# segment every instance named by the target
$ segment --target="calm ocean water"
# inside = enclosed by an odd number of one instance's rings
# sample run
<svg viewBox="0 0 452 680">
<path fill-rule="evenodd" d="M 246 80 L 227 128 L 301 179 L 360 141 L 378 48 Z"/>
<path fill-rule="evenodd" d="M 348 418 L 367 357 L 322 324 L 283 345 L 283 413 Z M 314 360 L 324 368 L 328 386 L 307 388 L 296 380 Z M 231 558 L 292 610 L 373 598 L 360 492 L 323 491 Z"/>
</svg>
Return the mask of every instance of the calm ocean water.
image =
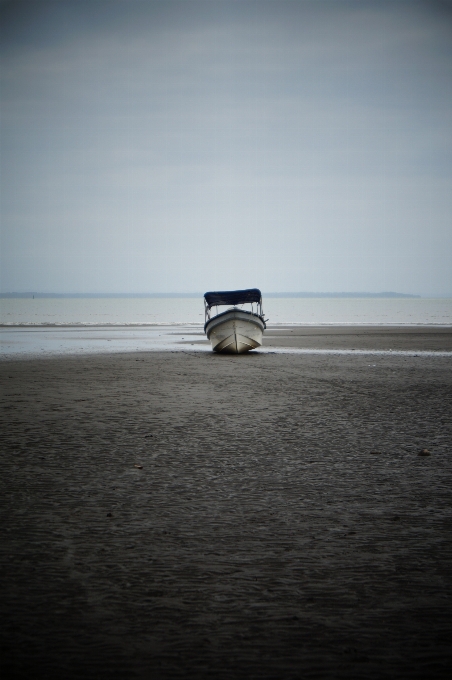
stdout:
<svg viewBox="0 0 452 680">
<path fill-rule="evenodd" d="M 203 298 L 150 298 L 0 298 L 0 325 L 146 325 L 150 324 L 169 325 L 202 325 L 204 321 Z M 396 324 L 419 325 L 452 325 L 452 299 L 448 298 L 270 298 L 264 299 L 264 310 L 270 324 L 298 324 L 302 325 L 331 324 L 366 324 L 377 325 Z"/>
</svg>

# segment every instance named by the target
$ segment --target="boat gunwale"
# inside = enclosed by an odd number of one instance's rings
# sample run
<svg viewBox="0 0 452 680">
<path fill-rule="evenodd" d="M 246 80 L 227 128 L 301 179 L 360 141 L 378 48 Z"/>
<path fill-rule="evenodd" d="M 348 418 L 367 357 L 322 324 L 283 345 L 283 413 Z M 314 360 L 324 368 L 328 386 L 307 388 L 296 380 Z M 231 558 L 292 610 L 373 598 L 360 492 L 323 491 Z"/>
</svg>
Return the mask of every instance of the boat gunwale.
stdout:
<svg viewBox="0 0 452 680">
<path fill-rule="evenodd" d="M 207 321 L 204 326 L 204 331 L 209 339 L 210 333 L 218 324 L 227 319 L 221 317 L 224 317 L 228 315 L 232 315 L 232 318 L 241 318 L 240 315 L 244 315 L 247 319 L 242 319 L 255 324 L 263 331 L 266 327 L 264 317 L 247 310 L 243 310 L 235 308 L 232 308 L 218 314 Z"/>
</svg>

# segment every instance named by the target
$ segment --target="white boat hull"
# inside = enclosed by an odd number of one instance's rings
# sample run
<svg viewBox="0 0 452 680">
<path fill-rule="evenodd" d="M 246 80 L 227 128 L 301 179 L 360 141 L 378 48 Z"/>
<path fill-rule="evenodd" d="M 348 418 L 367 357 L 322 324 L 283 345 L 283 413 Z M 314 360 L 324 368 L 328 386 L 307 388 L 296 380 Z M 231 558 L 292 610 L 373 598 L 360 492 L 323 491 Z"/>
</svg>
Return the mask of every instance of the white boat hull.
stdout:
<svg viewBox="0 0 452 680">
<path fill-rule="evenodd" d="M 214 351 L 218 352 L 240 354 L 262 346 L 263 336 L 263 332 L 265 328 L 265 324 L 262 318 L 255 314 L 243 310 L 233 309 L 218 315 L 209 320 L 205 326 L 205 331 Z"/>
</svg>

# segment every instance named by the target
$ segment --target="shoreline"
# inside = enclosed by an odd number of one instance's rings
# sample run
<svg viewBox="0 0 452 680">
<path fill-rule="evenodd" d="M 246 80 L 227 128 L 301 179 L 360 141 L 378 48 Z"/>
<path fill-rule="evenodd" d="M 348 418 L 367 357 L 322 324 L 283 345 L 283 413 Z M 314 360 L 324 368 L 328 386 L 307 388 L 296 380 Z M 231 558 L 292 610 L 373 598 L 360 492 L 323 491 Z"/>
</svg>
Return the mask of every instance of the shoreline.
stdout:
<svg viewBox="0 0 452 680">
<path fill-rule="evenodd" d="M 210 352 L 211 348 L 201 326 L 164 325 L 144 326 L 62 326 L 10 326 L 1 328 L 2 349 L 0 361 L 8 361 L 15 358 L 27 359 L 41 357 L 139 352 L 158 351 L 178 352 L 188 350 Z M 397 353 L 409 356 L 418 353 L 434 353 L 448 357 L 452 352 L 452 326 L 369 326 L 343 325 L 317 326 L 270 325 L 265 332 L 263 346 L 252 353 L 284 352 L 289 353 L 363 353 L 372 354 Z"/>
<path fill-rule="evenodd" d="M 12 323 L 7 322 L 0 325 L 0 329 L 11 328 L 52 328 L 56 327 L 71 328 L 97 327 L 101 328 L 118 327 L 122 328 L 145 327 L 172 327 L 174 326 L 203 328 L 205 324 L 197 322 L 136 322 L 124 323 L 120 322 L 102 323 L 93 322 L 51 323 L 38 323 L 28 322 Z M 354 322 L 328 322 L 320 323 L 314 322 L 310 323 L 302 322 L 278 322 L 267 325 L 267 328 L 315 328 L 342 327 L 347 328 L 352 327 L 363 328 L 367 327 L 374 328 L 452 328 L 452 323 L 443 324 L 439 323 L 383 323 L 377 322 L 373 323 L 365 322 L 360 323 Z"/>
</svg>

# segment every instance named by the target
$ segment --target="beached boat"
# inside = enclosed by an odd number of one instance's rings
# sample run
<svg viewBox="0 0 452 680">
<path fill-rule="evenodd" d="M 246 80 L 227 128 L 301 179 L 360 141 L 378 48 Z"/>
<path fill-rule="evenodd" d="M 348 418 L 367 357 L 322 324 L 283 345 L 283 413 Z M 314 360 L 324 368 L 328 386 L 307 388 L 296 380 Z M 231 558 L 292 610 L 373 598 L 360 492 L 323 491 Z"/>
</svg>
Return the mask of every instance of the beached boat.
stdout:
<svg viewBox="0 0 452 680">
<path fill-rule="evenodd" d="M 246 290 L 211 292 L 207 292 L 204 297 L 205 307 L 205 332 L 212 345 L 212 349 L 217 352 L 240 354 L 256 348 L 262 345 L 263 332 L 266 327 L 262 306 L 262 296 L 259 289 L 248 289 Z M 218 314 L 218 307 L 232 305 L 232 307 Z M 251 304 L 251 311 L 237 307 L 244 304 Z M 217 314 L 211 316 L 212 307 L 216 307 Z"/>
</svg>

